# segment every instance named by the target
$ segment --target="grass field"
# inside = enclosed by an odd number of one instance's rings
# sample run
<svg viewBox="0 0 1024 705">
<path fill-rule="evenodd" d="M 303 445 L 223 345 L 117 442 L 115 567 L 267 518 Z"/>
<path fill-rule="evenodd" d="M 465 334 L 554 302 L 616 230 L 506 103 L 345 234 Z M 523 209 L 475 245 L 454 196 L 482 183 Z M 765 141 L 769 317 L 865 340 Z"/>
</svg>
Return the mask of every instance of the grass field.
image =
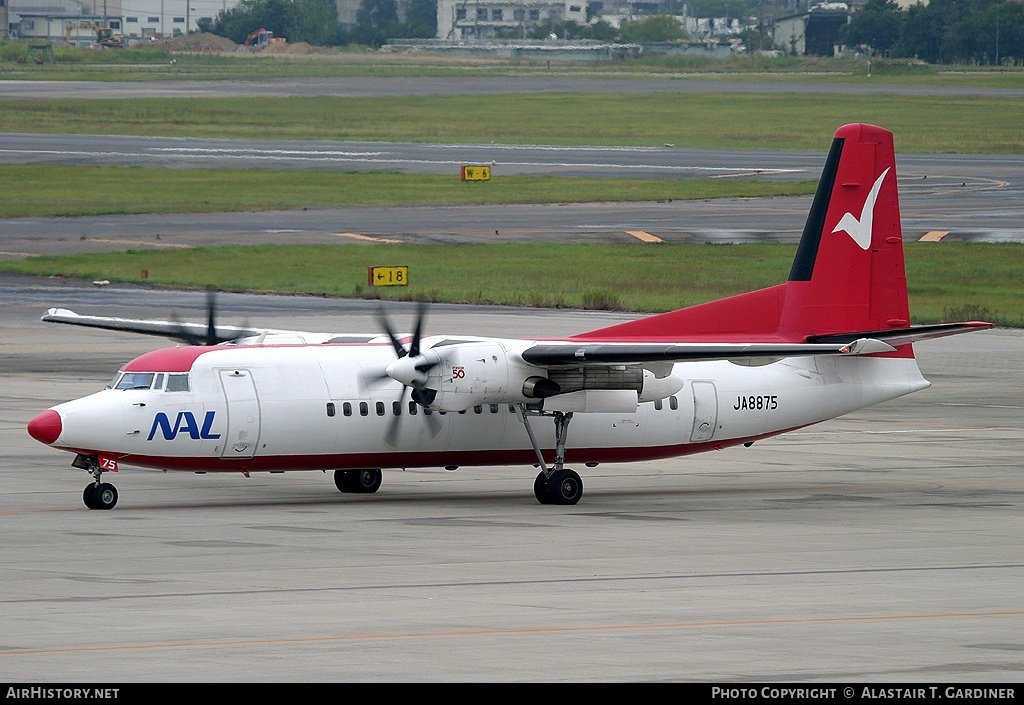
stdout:
<svg viewBox="0 0 1024 705">
<path fill-rule="evenodd" d="M 539 93 L 519 95 L 468 95 L 383 98 L 330 96 L 297 98 L 141 98 L 128 101 L 52 99 L 0 100 L 0 132 L 107 134 L 251 139 L 328 140 L 650 146 L 694 147 L 749 150 L 774 149 L 824 151 L 838 126 L 853 122 L 872 122 L 895 132 L 897 152 L 1024 154 L 1024 132 L 1012 117 L 1020 112 L 1019 98 L 934 96 L 828 95 L 827 100 L 813 94 L 655 93 L 641 94 L 575 93 Z"/>
<path fill-rule="evenodd" d="M 0 165 L 0 217 L 31 217 L 139 213 L 248 211 L 326 206 L 459 205 L 670 200 L 797 195 L 814 193 L 815 181 L 777 182 L 742 179 L 623 179 L 496 176 L 486 183 L 462 182 L 454 167 L 452 175 L 422 175 L 387 173 L 351 173 L 300 171 L 123 168 L 98 166 Z"/>
<path fill-rule="evenodd" d="M 143 251 L 63 257 L 39 257 L 0 263 L 0 271 L 140 283 L 140 271 L 148 270 L 147 284 L 175 287 L 215 287 L 223 290 L 277 292 L 340 297 L 395 298 L 435 301 L 626 310 L 650 312 L 669 310 L 780 283 L 787 278 L 796 246 L 773 244 L 722 245 L 650 244 L 623 245 L 502 244 L 498 245 L 262 246 L 239 248 L 202 248 L 159 252 Z M 907 243 L 906 254 L 911 311 L 916 324 L 980 318 L 1008 326 L 1024 326 L 1024 298 L 1020 294 L 1024 273 L 1024 244 Z M 368 287 L 366 280 L 368 266 L 410 266 L 409 287 Z"/>
</svg>

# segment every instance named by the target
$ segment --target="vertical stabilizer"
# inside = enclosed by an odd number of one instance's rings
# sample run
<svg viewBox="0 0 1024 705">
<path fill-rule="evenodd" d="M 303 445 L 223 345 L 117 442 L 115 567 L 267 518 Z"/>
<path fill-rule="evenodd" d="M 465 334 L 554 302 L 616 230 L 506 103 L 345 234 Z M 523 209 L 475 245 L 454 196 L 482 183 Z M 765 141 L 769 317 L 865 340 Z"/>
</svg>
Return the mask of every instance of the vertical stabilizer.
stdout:
<svg viewBox="0 0 1024 705">
<path fill-rule="evenodd" d="M 910 325 L 892 132 L 869 124 L 852 124 L 841 127 L 836 133 L 822 173 L 787 283 L 585 333 L 573 338 L 591 340 L 631 340 L 651 339 L 741 341 L 774 340 L 806 341 L 809 337 L 860 331 L 885 331 Z"/>
<path fill-rule="evenodd" d="M 789 278 L 780 332 L 810 335 L 835 332 L 883 330 L 908 326 L 909 316 L 894 152 L 892 132 L 871 125 L 852 124 L 837 130 L 803 233 Z"/>
</svg>

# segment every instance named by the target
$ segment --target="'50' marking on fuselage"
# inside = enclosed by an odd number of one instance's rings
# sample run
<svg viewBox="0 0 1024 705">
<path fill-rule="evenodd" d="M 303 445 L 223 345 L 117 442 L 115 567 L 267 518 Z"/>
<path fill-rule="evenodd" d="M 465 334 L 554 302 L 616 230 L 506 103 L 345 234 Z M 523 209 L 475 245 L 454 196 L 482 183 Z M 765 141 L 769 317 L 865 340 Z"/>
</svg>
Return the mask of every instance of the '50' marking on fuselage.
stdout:
<svg viewBox="0 0 1024 705">
<path fill-rule="evenodd" d="M 174 425 L 172 426 L 167 415 L 159 411 L 155 416 L 147 441 L 152 441 L 159 428 L 165 440 L 174 440 L 180 432 L 187 432 L 191 439 L 195 440 L 204 439 L 220 439 L 220 434 L 211 434 L 211 429 L 214 422 L 215 412 L 211 411 L 206 412 L 201 429 L 192 411 L 181 411 L 177 415 Z"/>
<path fill-rule="evenodd" d="M 751 395 L 749 396 L 737 396 L 737 401 L 733 408 L 736 410 L 773 410 L 778 408 L 778 399 L 777 395 Z"/>
</svg>

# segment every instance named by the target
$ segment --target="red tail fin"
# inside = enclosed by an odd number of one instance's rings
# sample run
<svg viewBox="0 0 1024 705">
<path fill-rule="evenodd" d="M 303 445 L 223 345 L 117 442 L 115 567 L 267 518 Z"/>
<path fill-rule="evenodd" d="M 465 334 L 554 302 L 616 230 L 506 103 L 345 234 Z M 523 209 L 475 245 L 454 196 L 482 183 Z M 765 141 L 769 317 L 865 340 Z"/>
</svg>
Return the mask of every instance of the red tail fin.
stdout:
<svg viewBox="0 0 1024 705">
<path fill-rule="evenodd" d="M 892 132 L 870 125 L 853 123 L 837 130 L 807 219 L 788 281 L 776 286 L 582 334 L 580 339 L 636 339 L 669 338 L 676 340 L 778 340 L 805 341 L 809 336 L 858 331 L 879 331 L 908 326 L 909 316 Z"/>
</svg>

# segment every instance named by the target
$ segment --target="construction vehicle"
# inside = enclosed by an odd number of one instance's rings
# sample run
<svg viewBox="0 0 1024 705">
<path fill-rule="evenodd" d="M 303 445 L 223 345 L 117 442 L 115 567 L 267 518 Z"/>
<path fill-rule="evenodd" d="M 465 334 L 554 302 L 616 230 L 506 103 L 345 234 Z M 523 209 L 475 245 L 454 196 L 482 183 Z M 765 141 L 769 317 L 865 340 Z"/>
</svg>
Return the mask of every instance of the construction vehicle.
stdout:
<svg viewBox="0 0 1024 705">
<path fill-rule="evenodd" d="M 287 42 L 284 37 L 274 37 L 273 32 L 262 28 L 261 28 L 249 34 L 243 44 L 244 47 L 252 47 L 252 49 L 258 51 L 263 49 L 272 44 Z"/>
<path fill-rule="evenodd" d="M 72 44 L 72 35 L 79 39 L 81 38 L 83 32 L 90 32 L 94 38 L 92 42 L 93 44 L 108 48 L 123 48 L 124 44 L 124 37 L 120 34 L 115 34 L 113 28 L 101 27 L 95 24 L 83 21 L 78 22 L 69 22 L 66 29 L 65 36 L 65 41 Z"/>
</svg>

